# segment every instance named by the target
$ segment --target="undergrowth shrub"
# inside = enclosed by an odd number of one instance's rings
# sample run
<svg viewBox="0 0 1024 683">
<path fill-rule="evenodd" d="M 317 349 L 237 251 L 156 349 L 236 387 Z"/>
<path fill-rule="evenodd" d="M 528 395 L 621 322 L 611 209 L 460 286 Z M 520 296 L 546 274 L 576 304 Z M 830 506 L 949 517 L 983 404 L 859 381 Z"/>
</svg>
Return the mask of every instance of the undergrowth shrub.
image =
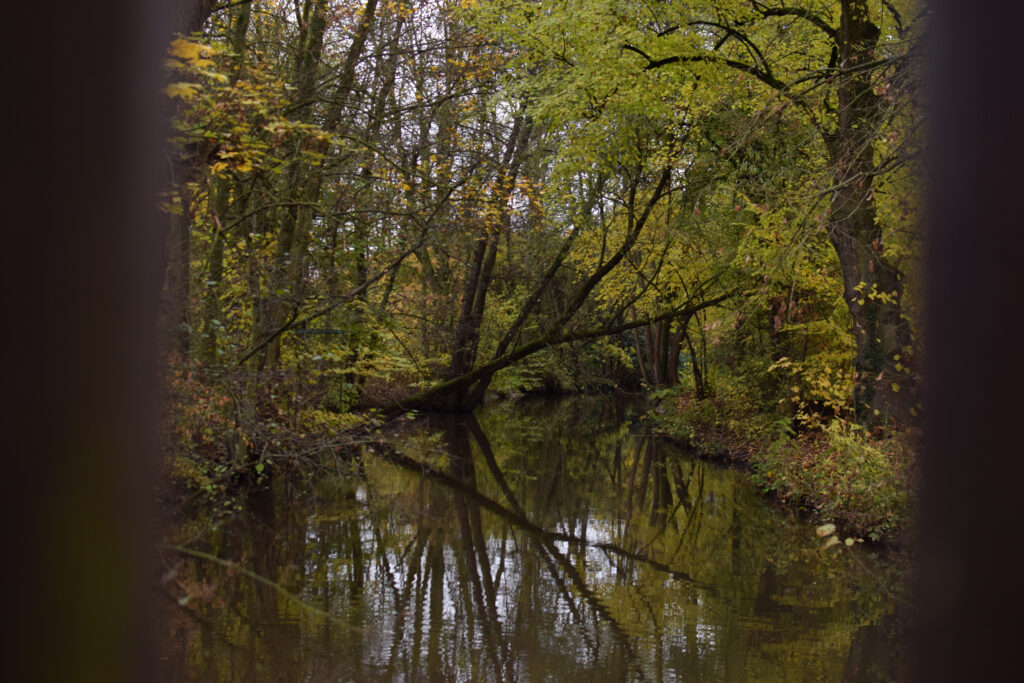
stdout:
<svg viewBox="0 0 1024 683">
<path fill-rule="evenodd" d="M 216 495 L 225 492 L 238 477 L 247 473 L 260 477 L 271 467 L 279 467 L 299 459 L 312 459 L 344 444 L 346 433 L 364 422 L 365 416 L 336 412 L 337 377 L 290 371 L 262 372 L 188 364 L 169 367 L 166 375 L 163 422 L 165 463 L 171 484 Z"/>
<path fill-rule="evenodd" d="M 878 540 L 901 533 L 906 528 L 915 484 L 914 431 L 870 432 L 861 426 L 842 419 L 823 420 L 818 429 L 810 430 L 806 424 L 798 424 L 802 431 L 795 431 L 792 417 L 761 412 L 743 399 L 742 389 L 720 380 L 713 397 L 698 402 L 683 389 L 658 392 L 653 397 L 660 405 L 654 420 L 657 429 L 674 438 L 684 440 L 706 455 L 725 456 L 744 461 L 752 470 L 752 478 L 765 492 L 816 511 L 822 518 L 839 523 L 847 533 Z"/>
<path fill-rule="evenodd" d="M 823 518 L 840 521 L 848 531 L 877 540 L 897 533 L 906 523 L 913 487 L 911 472 L 913 459 L 909 433 L 902 433 L 883 439 L 875 439 L 861 426 L 842 420 L 833 420 L 819 433 L 803 435 L 798 438 L 781 438 L 756 454 L 751 461 L 755 481 L 765 489 L 813 507 Z"/>
</svg>

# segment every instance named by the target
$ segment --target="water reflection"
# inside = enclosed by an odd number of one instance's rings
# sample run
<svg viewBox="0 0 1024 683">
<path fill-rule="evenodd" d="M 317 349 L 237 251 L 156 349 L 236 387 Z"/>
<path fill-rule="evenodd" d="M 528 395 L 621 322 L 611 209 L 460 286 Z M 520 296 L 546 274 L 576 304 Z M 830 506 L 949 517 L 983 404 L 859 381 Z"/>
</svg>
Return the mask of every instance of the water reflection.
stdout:
<svg viewBox="0 0 1024 683">
<path fill-rule="evenodd" d="M 810 525 L 771 508 L 738 474 L 698 461 L 641 433 L 624 403 L 576 399 L 560 403 L 498 404 L 473 416 L 437 417 L 411 424 L 392 444 L 364 454 L 346 475 L 325 478 L 312 487 L 281 482 L 250 497 L 245 513 L 192 545 L 251 569 L 333 617 L 328 620 L 290 600 L 273 588 L 212 562 L 183 561 L 173 598 L 185 592 L 194 596 L 183 609 L 170 604 L 166 668 L 168 679 L 221 680 L 565 680 L 871 680 L 893 669 L 891 607 L 875 581 L 839 555 L 820 555 Z"/>
</svg>

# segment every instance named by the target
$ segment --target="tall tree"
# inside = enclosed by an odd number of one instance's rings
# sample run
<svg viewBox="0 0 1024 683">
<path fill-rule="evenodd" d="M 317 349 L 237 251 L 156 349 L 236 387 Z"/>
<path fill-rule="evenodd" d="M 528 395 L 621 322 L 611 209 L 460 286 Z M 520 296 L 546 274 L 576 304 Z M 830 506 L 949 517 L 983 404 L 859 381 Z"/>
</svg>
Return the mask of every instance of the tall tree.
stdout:
<svg viewBox="0 0 1024 683">
<path fill-rule="evenodd" d="M 839 0 L 838 7 L 809 2 L 791 6 L 757 2 L 709 7 L 706 16 L 693 16 L 659 31 L 656 39 L 689 29 L 709 40 L 682 53 L 655 40 L 639 47 L 627 42 L 623 46 L 646 59 L 645 70 L 701 62 L 746 74 L 801 112 L 820 135 L 829 159 L 832 186 L 828 188 L 827 234 L 840 262 L 844 296 L 851 316 L 857 348 L 855 364 L 855 415 L 866 422 L 876 417 L 908 419 L 913 408 L 914 375 L 907 370 L 912 349 L 910 326 L 902 306 L 905 274 L 887 254 L 888 242 L 875 207 L 875 179 L 901 160 L 878 154 L 878 144 L 891 129 L 892 97 L 884 94 L 907 77 L 909 50 L 900 43 L 909 38 L 899 13 L 888 3 L 871 8 L 867 0 Z M 800 51 L 798 63 L 790 63 L 792 55 L 776 48 L 799 39 L 794 24 L 815 34 L 807 42 L 813 49 Z M 878 18 L 887 12 L 895 33 L 887 37 L 892 47 L 883 44 Z M 838 9 L 838 26 L 833 24 Z"/>
<path fill-rule="evenodd" d="M 610 0 L 584 4 L 559 2 L 513 5 L 498 3 L 482 8 L 482 21 L 490 22 L 496 34 L 518 45 L 520 61 L 533 71 L 523 87 L 544 100 L 546 108 L 573 109 L 580 120 L 594 119 L 613 107 L 657 113 L 676 132 L 696 125 L 722 107 L 749 112 L 764 111 L 817 131 L 819 148 L 811 154 L 828 163 L 809 163 L 805 170 L 828 180 L 819 192 L 829 200 L 823 217 L 829 240 L 839 260 L 843 290 L 856 342 L 854 409 L 860 420 L 908 417 L 913 408 L 914 376 L 908 369 L 912 335 L 903 304 L 906 266 L 899 252 L 898 226 L 886 226 L 876 207 L 880 179 L 907 160 L 915 139 L 902 92 L 913 77 L 915 33 L 893 3 L 864 0 L 806 1 L 787 4 L 740 0 L 695 3 L 665 2 L 635 6 Z M 805 202 L 806 198 L 779 197 L 773 201 Z"/>
</svg>

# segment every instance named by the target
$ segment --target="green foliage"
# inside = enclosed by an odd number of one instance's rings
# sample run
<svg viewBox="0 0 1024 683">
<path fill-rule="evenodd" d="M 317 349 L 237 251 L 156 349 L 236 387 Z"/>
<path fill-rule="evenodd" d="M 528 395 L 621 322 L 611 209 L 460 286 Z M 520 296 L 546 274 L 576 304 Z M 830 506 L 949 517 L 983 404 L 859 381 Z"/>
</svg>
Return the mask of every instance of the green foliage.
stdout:
<svg viewBox="0 0 1024 683">
<path fill-rule="evenodd" d="M 193 364 L 173 367 L 169 371 L 164 403 L 165 461 L 171 483 L 216 499 L 224 499 L 243 477 L 254 475 L 255 480 L 262 480 L 270 468 L 277 470 L 307 464 L 317 457 L 333 455 L 350 443 L 348 434 L 366 425 L 370 416 L 348 413 L 342 414 L 324 409 L 337 386 L 337 377 L 327 374 L 313 378 L 293 373 L 277 373 L 274 384 L 267 384 L 264 377 L 240 371 L 231 372 Z"/>
<path fill-rule="evenodd" d="M 629 387 L 634 383 L 631 353 L 619 340 L 602 338 L 594 342 L 569 344 L 543 350 L 496 374 L 489 389 L 499 395 L 513 395 L 523 393 L 594 393 Z"/>
<path fill-rule="evenodd" d="M 736 459 L 750 468 L 754 480 L 763 490 L 841 524 L 845 533 L 877 540 L 891 538 L 906 531 L 915 487 L 914 431 L 872 434 L 862 427 L 843 419 L 815 419 L 816 431 L 794 432 L 794 420 L 762 411 L 744 400 L 746 388 L 721 377 L 715 397 L 702 401 L 693 401 L 686 386 L 660 393 L 660 411 L 653 417 L 656 428 L 673 437 L 690 443 L 705 454 Z"/>
<path fill-rule="evenodd" d="M 715 395 L 702 401 L 693 400 L 691 389 L 684 381 L 679 387 L 662 392 L 661 409 L 654 420 L 655 427 L 665 434 L 693 445 L 711 455 L 743 459 L 751 457 L 760 444 L 772 441 L 791 432 L 790 420 L 759 410 L 750 402 L 747 387 L 727 377 L 718 377 L 715 387 Z"/>
<path fill-rule="evenodd" d="M 910 434 L 903 433 L 884 439 L 873 439 L 861 426 L 837 419 L 827 425 L 823 434 L 797 439 L 780 439 L 754 457 L 751 462 L 755 481 L 769 491 L 812 507 L 824 518 L 840 521 L 846 532 L 876 540 L 905 531 L 911 502 L 913 459 Z"/>
</svg>

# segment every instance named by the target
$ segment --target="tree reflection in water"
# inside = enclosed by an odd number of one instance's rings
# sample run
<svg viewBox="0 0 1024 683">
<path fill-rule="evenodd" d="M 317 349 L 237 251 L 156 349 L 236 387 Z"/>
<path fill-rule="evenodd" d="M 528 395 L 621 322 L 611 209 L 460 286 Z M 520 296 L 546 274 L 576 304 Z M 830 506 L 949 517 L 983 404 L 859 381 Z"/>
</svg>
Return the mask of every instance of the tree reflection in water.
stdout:
<svg viewBox="0 0 1024 683">
<path fill-rule="evenodd" d="M 474 416 L 437 416 L 418 421 L 354 461 L 351 471 L 304 486 L 278 480 L 271 491 L 254 492 L 244 512 L 192 545 L 253 570 L 335 618 L 325 619 L 282 597 L 278 591 L 210 562 L 185 560 L 179 569 L 180 583 L 196 595 L 185 608 L 169 608 L 166 677 L 208 680 L 540 680 L 572 678 L 611 680 L 743 680 L 868 679 L 893 670 L 894 609 L 876 583 L 842 555 L 819 553 L 811 524 L 774 509 L 737 473 L 711 466 L 641 433 L 626 403 L 574 398 L 560 403 L 535 401 L 490 406 Z M 199 514 L 180 530 L 185 538 L 204 523 Z"/>
</svg>

